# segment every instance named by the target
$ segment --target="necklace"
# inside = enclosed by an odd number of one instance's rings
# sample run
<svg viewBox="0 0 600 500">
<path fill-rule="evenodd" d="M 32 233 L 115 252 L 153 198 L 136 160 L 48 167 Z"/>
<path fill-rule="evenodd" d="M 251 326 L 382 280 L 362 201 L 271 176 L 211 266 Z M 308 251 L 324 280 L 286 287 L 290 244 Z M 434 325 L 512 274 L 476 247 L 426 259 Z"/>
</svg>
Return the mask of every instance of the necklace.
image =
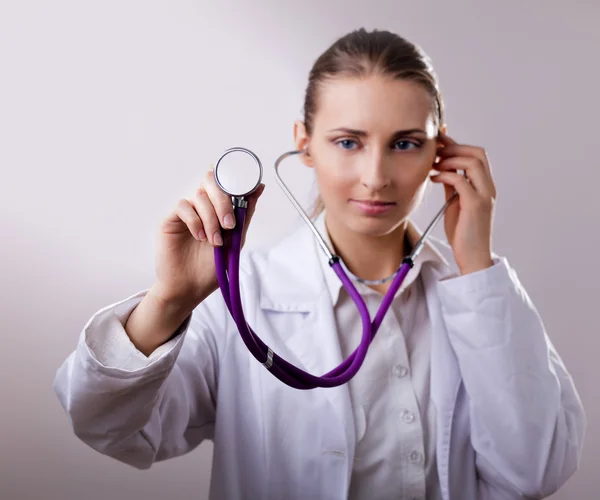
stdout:
<svg viewBox="0 0 600 500">
<path fill-rule="evenodd" d="M 353 280 L 358 282 L 369 286 L 378 285 L 386 283 L 395 278 L 399 271 L 397 270 L 391 275 L 385 278 L 374 280 L 370 280 L 358 277 L 351 272 L 340 258 L 340 263 L 344 270 L 349 276 Z"/>
<path fill-rule="evenodd" d="M 394 279 L 397 275 L 399 271 L 399 268 L 391 275 L 387 277 L 375 280 L 370 280 L 358 277 L 351 272 L 346 266 L 341 257 L 339 261 L 344 270 L 349 276 L 352 280 L 370 286 L 378 285 L 386 283 Z M 405 243 L 406 247 L 410 252 L 411 246 L 407 237 L 405 237 Z"/>
</svg>

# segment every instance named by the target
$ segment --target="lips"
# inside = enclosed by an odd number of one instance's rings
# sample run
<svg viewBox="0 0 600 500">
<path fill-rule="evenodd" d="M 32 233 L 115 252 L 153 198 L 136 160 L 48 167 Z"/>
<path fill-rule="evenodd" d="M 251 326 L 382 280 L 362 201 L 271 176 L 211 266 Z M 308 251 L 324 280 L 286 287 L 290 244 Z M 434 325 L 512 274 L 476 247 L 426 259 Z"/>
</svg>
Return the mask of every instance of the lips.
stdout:
<svg viewBox="0 0 600 500">
<path fill-rule="evenodd" d="M 350 204 L 355 207 L 364 215 L 380 215 L 384 214 L 390 210 L 397 203 L 375 200 L 355 200 L 351 199 Z"/>
<path fill-rule="evenodd" d="M 379 201 L 369 200 L 351 200 L 351 201 L 365 205 L 376 206 L 381 206 L 392 205 L 396 203 L 394 202 Z"/>
</svg>

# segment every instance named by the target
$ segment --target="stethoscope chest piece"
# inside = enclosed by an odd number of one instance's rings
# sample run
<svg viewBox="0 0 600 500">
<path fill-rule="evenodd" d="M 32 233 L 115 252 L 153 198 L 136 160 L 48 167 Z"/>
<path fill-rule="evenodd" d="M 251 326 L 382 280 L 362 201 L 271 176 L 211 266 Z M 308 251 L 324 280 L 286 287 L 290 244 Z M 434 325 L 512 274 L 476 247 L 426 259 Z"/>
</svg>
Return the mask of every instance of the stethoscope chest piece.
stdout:
<svg viewBox="0 0 600 500">
<path fill-rule="evenodd" d="M 259 186 L 262 180 L 263 169 L 259 158 L 251 151 L 247 149 L 239 147 L 235 147 L 227 150 L 220 156 L 214 168 L 214 175 L 216 183 L 223 192 L 236 199 L 242 199 L 253 193 Z"/>
</svg>

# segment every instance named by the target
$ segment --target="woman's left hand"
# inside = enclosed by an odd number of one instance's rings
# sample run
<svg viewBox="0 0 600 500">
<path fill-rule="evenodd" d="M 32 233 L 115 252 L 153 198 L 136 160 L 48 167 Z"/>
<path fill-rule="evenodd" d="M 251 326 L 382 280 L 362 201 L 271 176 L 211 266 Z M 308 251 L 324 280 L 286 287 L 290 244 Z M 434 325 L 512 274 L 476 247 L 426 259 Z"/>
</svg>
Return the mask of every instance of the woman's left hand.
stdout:
<svg viewBox="0 0 600 500">
<path fill-rule="evenodd" d="M 466 274 L 485 269 L 493 265 L 491 250 L 492 242 L 491 234 L 496 194 L 496 190 L 492 177 L 486 152 L 483 148 L 459 144 L 440 130 L 439 139 L 443 145 L 439 146 L 436 153 L 440 160 L 432 167 L 440 173 L 431 177 L 432 182 L 443 183 L 447 201 L 456 190 L 458 196 L 447 209 L 445 216 L 445 231 L 461 274 Z M 458 174 L 457 170 L 463 170 L 465 175 Z"/>
</svg>

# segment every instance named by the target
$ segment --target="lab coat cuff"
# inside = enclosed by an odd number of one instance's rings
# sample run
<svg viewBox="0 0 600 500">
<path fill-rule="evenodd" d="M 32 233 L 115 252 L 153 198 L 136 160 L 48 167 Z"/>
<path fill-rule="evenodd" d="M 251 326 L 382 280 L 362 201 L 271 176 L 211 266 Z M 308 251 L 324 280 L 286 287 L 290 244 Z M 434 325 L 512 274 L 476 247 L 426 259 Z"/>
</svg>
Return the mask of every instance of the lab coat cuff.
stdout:
<svg viewBox="0 0 600 500">
<path fill-rule="evenodd" d="M 437 286 L 440 297 L 442 301 L 466 298 L 483 292 L 508 286 L 512 286 L 511 273 L 511 269 L 505 257 L 493 257 L 493 265 L 485 269 L 462 275 L 456 273 L 446 276 L 438 282 Z"/>
<path fill-rule="evenodd" d="M 83 350 L 88 361 L 102 371 L 124 374 L 136 374 L 152 367 L 152 371 L 168 371 L 174 362 L 191 319 L 191 314 L 169 340 L 147 356 L 137 349 L 128 336 L 124 327 L 129 316 L 145 296 L 148 290 L 144 290 L 133 295 L 124 300 L 111 305 L 97 312 L 90 320 L 84 329 L 81 340 Z"/>
<path fill-rule="evenodd" d="M 455 344 L 459 339 L 471 348 L 477 349 L 503 346 L 512 339 L 513 327 L 510 322 L 515 316 L 517 309 L 523 307 L 523 297 L 518 279 L 505 258 L 496 257 L 492 266 L 484 270 L 437 282 L 438 295 L 451 342 Z"/>
</svg>

